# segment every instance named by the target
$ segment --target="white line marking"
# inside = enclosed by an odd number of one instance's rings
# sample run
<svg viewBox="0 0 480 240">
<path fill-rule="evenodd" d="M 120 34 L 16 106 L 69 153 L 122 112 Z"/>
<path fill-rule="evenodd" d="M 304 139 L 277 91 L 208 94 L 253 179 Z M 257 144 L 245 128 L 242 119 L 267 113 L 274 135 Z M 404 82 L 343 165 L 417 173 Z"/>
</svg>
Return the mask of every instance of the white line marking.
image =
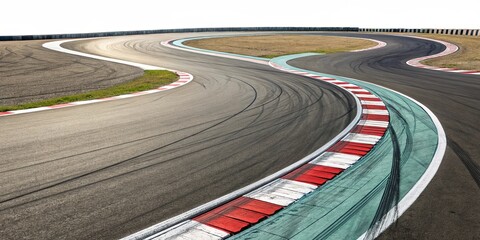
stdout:
<svg viewBox="0 0 480 240">
<path fill-rule="evenodd" d="M 324 162 L 312 163 L 314 164 L 323 166 L 336 168 L 345 169 L 349 168 L 351 165 L 352 164 L 341 163 L 334 161 L 327 161 L 329 162 Z"/>
<path fill-rule="evenodd" d="M 268 65 L 268 62 L 263 60 L 259 60 L 250 58 L 246 58 L 238 56 L 229 55 L 211 52 L 205 52 L 200 50 L 196 50 L 192 48 L 183 48 L 169 43 L 172 42 L 172 43 L 177 40 L 168 40 L 170 41 L 165 41 L 161 43 L 164 46 L 171 48 L 178 49 L 184 51 L 192 52 L 201 54 L 206 55 L 214 56 L 218 57 L 227 58 L 245 61 L 252 62 L 264 65 Z"/>
<path fill-rule="evenodd" d="M 280 196 L 272 193 L 256 192 L 252 192 L 245 195 L 244 196 L 248 197 L 267 202 L 282 206 L 287 206 L 294 202 L 297 199 L 289 198 L 284 196 Z"/>
<path fill-rule="evenodd" d="M 381 137 L 380 136 L 363 134 L 355 133 L 350 133 L 341 140 L 346 141 L 353 142 L 362 143 L 374 145 L 375 144 L 379 141 Z"/>
<path fill-rule="evenodd" d="M 377 45 L 369 48 L 363 49 L 349 51 L 352 52 L 361 52 L 365 51 L 372 50 L 380 48 L 387 46 L 387 43 L 382 41 L 376 40 L 375 39 L 361 38 L 354 37 L 352 38 L 361 39 L 373 41 L 377 43 Z"/>
<path fill-rule="evenodd" d="M 363 109 L 362 113 L 367 114 L 385 115 L 389 115 L 389 114 L 388 110 L 384 110 L 370 109 Z"/>
<path fill-rule="evenodd" d="M 285 188 L 282 188 L 281 185 L 277 184 L 276 185 L 274 181 L 273 184 L 268 184 L 250 193 L 254 195 L 258 193 L 264 193 L 277 195 L 297 200 L 298 199 L 305 195 L 305 193 L 298 191 Z"/>
<path fill-rule="evenodd" d="M 349 91 L 359 92 L 370 93 L 368 90 L 362 89 L 349 89 Z"/>
<path fill-rule="evenodd" d="M 280 178 L 276 180 L 267 185 L 269 185 L 273 187 L 277 187 L 291 190 L 305 194 L 306 194 L 316 189 L 318 187 L 315 185 L 287 179 Z"/>
<path fill-rule="evenodd" d="M 358 97 L 371 98 L 378 98 L 378 97 L 372 94 L 354 94 Z"/>
<path fill-rule="evenodd" d="M 164 231 L 157 235 L 146 238 L 150 240 L 165 239 L 178 239 L 178 238 L 182 239 L 182 237 L 185 239 L 201 239 L 222 239 L 228 237 L 230 234 L 227 232 L 209 226 L 198 222 L 193 220 L 187 220 L 175 226 Z"/>
<path fill-rule="evenodd" d="M 51 109 L 47 107 L 40 107 L 38 108 L 33 108 L 29 109 L 17 110 L 9 111 L 12 112 L 14 114 L 30 113 L 35 112 L 47 110 Z"/>
<path fill-rule="evenodd" d="M 330 163 L 338 164 L 343 165 L 348 165 L 347 167 L 358 161 L 361 157 L 356 155 L 340 153 L 332 152 L 326 152 L 321 155 L 310 162 L 312 164 L 320 165 L 324 165 Z M 345 170 L 346 167 L 341 167 Z"/>
<path fill-rule="evenodd" d="M 385 121 L 368 120 L 360 120 L 358 124 L 359 125 L 369 126 L 378 127 L 382 127 L 387 128 L 389 124 L 389 122 Z"/>
<path fill-rule="evenodd" d="M 381 106 L 385 106 L 385 104 L 381 101 L 371 101 L 361 100 L 361 104 L 364 105 L 372 105 Z"/>
<path fill-rule="evenodd" d="M 106 61 L 118 63 L 137 67 L 146 70 L 167 70 L 167 69 L 156 66 L 138 63 L 117 59 L 100 56 L 81 52 L 76 51 L 68 49 L 61 47 L 61 44 L 74 41 L 89 40 L 87 39 L 72 39 L 68 40 L 65 40 L 49 42 L 43 44 L 42 46 L 48 49 L 56 51 L 70 54 L 80 56 L 96 59 Z"/>
<path fill-rule="evenodd" d="M 92 58 L 107 61 L 119 63 L 132 66 L 138 67 L 145 70 L 168 70 L 174 72 L 179 76 L 179 80 L 171 84 L 178 84 L 178 86 L 168 86 L 164 90 L 173 88 L 184 85 L 189 82 L 193 80 L 193 76 L 191 74 L 177 71 L 175 70 L 163 68 L 155 66 L 137 63 L 123 60 L 104 57 L 75 51 L 63 48 L 61 45 L 62 43 L 74 41 L 87 40 L 85 39 L 71 39 L 67 40 L 48 42 L 41 45 L 46 48 L 51 50 L 69 54 Z M 157 89 L 153 89 L 151 90 L 143 91 L 130 94 L 120 95 L 107 98 L 73 102 L 69 103 L 60 104 L 62 107 L 47 106 L 43 107 L 26 109 L 20 110 L 8 111 L 12 114 L 0 114 L 0 116 L 7 116 L 26 113 L 30 113 L 43 111 L 48 110 L 59 109 L 74 106 L 83 105 L 119 99 L 127 98 L 161 92 Z M 180 80 L 182 82 L 177 82 Z"/>
<path fill-rule="evenodd" d="M 342 84 L 338 85 L 338 84 L 336 85 L 344 88 L 345 87 L 357 87 L 357 85 L 351 84 Z"/>
</svg>

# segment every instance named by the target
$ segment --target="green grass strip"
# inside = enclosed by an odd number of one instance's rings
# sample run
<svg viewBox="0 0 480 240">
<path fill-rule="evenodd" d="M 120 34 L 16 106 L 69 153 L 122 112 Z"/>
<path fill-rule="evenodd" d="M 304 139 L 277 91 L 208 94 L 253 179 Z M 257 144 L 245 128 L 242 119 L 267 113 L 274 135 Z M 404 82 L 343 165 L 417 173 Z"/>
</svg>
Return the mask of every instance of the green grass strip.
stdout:
<svg viewBox="0 0 480 240">
<path fill-rule="evenodd" d="M 148 90 L 155 89 L 161 86 L 170 84 L 178 79 L 178 75 L 170 71 L 164 70 L 145 70 L 144 75 L 130 81 L 109 87 L 105 89 L 96 90 L 84 93 L 52 98 L 30 103 L 8 106 L 0 106 L 0 112 L 48 106 L 59 104 L 86 100 L 90 100 L 104 98 L 137 92 Z"/>
</svg>

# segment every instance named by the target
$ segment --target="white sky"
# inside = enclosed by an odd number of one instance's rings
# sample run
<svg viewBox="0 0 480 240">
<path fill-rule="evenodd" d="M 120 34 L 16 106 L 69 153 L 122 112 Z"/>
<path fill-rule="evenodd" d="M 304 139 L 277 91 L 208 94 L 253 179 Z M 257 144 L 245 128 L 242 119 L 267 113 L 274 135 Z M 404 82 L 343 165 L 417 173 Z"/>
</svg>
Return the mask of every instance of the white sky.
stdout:
<svg viewBox="0 0 480 240">
<path fill-rule="evenodd" d="M 110 31 L 142 30 L 203 27 L 243 27 L 266 26 L 345 27 L 396 28 L 480 28 L 480 2 L 476 0 L 437 1 L 429 0 L 399 0 L 395 1 L 377 0 L 296 0 L 292 1 L 270 0 L 241 0 L 237 1 L 227 0 L 168 0 L 135 0 L 131 1 L 119 0 L 62 0 L 3 0 L 0 6 L 0 35 L 71 33 Z"/>
</svg>

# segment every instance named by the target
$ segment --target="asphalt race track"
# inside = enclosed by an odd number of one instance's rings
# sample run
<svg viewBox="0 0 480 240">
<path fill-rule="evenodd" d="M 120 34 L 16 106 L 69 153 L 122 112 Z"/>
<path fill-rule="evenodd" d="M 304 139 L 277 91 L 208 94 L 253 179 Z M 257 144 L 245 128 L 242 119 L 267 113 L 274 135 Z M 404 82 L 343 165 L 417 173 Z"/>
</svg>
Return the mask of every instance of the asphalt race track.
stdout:
<svg viewBox="0 0 480 240">
<path fill-rule="evenodd" d="M 160 41 L 209 34 L 168 34 L 118 37 L 83 41 L 65 44 L 70 49 L 185 71 L 194 75 L 194 81 L 182 87 L 161 93 L 89 105 L 12 116 L 0 117 L 0 239 L 115 239 L 137 231 L 237 189 L 293 163 L 324 144 L 343 129 L 355 115 L 353 99 L 345 93 L 325 83 L 277 71 L 269 66 L 175 50 L 161 46 Z M 389 43 L 386 47 L 370 51 L 308 57 L 288 62 L 297 67 L 369 81 L 407 94 L 430 108 L 440 120 L 448 136 L 447 152 L 437 174 L 417 201 L 380 239 L 474 239 L 479 236 L 480 217 L 480 176 L 479 161 L 480 77 L 412 68 L 404 63 L 410 59 L 443 51 L 442 45 L 424 40 L 382 35 L 328 33 L 328 35 L 347 35 L 377 39 Z M 136 68 L 58 53 L 41 48 L 42 41 L 0 42 L 0 100 L 2 104 L 23 102 L 42 97 L 89 90 L 111 85 L 139 75 L 141 71 Z"/>
<path fill-rule="evenodd" d="M 346 53 L 308 57 L 288 62 L 294 66 L 311 70 L 355 78 L 378 84 L 406 94 L 427 106 L 439 119 L 447 135 L 448 145 L 444 158 L 436 175 L 417 201 L 404 213 L 397 223 L 380 236 L 379 239 L 478 239 L 480 235 L 480 189 L 480 151 L 479 147 L 480 137 L 480 76 L 440 72 L 415 68 L 404 64 L 407 60 L 421 56 L 430 55 L 443 51 L 443 45 L 424 40 L 401 37 L 381 35 L 351 34 L 339 34 L 371 38 L 387 42 L 387 46 L 378 50 L 355 53 Z"/>
<path fill-rule="evenodd" d="M 67 95 L 104 88 L 108 87 L 121 82 L 127 81 L 142 74 L 142 70 L 138 68 L 85 58 L 81 58 L 57 52 L 54 52 L 42 47 L 42 43 L 49 41 L 9 41 L 0 43 L 0 105 L 10 105 L 23 103 L 48 98 Z"/>
<path fill-rule="evenodd" d="M 0 118 L 0 183 L 0 235 L 2 239 L 115 239 L 134 232 L 235 190 L 270 174 L 298 160 L 320 147 L 343 129 L 355 117 L 355 102 L 351 96 L 325 83 L 281 72 L 267 66 L 179 51 L 160 46 L 160 41 L 189 36 L 185 34 L 135 36 L 82 41 L 68 47 L 164 67 L 186 71 L 194 75 L 194 81 L 184 86 L 170 91 L 127 99 Z M 59 66 L 56 74 L 71 74 L 73 63 L 86 61 L 99 66 L 97 73 L 104 71 L 100 66 L 108 66 L 111 70 L 122 69 L 117 75 L 123 76 L 136 73 L 132 68 L 98 62 L 68 55 L 65 68 Z M 10 76 L 9 69 L 30 69 L 21 61 L 13 61 L 1 74 Z M 47 51 L 39 49 L 38 43 L 31 43 L 43 58 L 49 58 Z M 17 71 L 16 75 L 26 79 L 35 75 L 35 71 L 25 71 L 24 76 Z M 59 53 L 51 51 L 51 58 L 59 57 Z M 57 61 L 43 66 L 54 68 Z M 55 82 L 64 86 L 70 84 Z"/>
</svg>

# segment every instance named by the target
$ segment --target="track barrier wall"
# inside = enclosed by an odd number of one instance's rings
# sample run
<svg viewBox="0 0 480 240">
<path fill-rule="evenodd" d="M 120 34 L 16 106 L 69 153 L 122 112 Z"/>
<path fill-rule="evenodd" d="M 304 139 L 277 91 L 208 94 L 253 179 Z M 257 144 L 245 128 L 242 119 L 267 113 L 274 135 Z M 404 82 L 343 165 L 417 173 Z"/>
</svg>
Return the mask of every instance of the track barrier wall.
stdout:
<svg viewBox="0 0 480 240">
<path fill-rule="evenodd" d="M 228 27 L 224 28 L 194 28 L 172 29 L 149 30 L 127 31 L 106 32 L 88 33 L 57 34 L 39 35 L 27 35 L 5 36 L 0 36 L 0 41 L 36 40 L 53 39 L 82 38 L 105 37 L 115 36 L 136 35 L 148 34 L 171 33 L 198 32 L 234 32 L 267 31 L 321 31 L 344 32 L 382 32 L 405 33 L 419 33 L 440 34 L 453 35 L 476 36 L 480 36 L 480 29 L 425 29 L 393 28 L 369 28 L 347 27 L 237 27 L 231 28 Z"/>
<path fill-rule="evenodd" d="M 416 29 L 402 28 L 389 28 L 385 29 L 375 28 L 359 28 L 359 32 L 384 32 L 405 33 L 417 33 L 438 34 L 453 35 L 474 36 L 480 36 L 480 29 L 420 29 L 414 28 Z"/>
<path fill-rule="evenodd" d="M 0 36 L 0 41 L 30 40 L 54 39 L 75 38 L 82 38 L 105 37 L 114 36 L 135 35 L 148 34 L 171 33 L 196 32 L 225 32 L 270 31 L 339 31 L 343 32 L 347 31 L 352 32 L 359 32 L 359 27 L 237 27 L 231 28 L 225 27 L 227 28 L 195 28 L 173 29 L 148 30 L 130 31 L 103 32 L 91 33 L 56 34 L 42 35 L 29 35 L 7 36 Z"/>
</svg>

